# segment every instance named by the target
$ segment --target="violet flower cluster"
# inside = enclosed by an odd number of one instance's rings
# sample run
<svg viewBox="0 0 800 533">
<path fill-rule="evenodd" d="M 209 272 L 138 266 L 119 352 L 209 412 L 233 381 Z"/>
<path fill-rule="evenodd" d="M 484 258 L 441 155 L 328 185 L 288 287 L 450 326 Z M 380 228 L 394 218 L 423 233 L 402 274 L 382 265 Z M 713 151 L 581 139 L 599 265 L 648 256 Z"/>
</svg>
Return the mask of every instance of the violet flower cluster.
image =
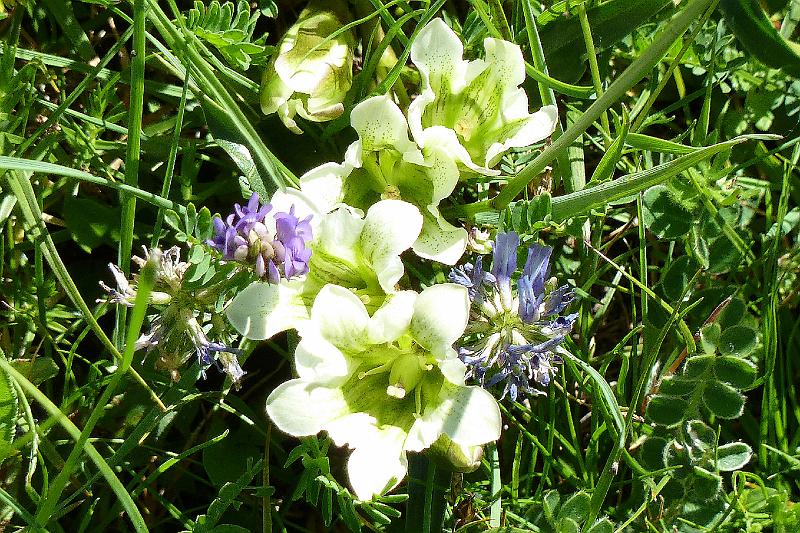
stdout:
<svg viewBox="0 0 800 533">
<path fill-rule="evenodd" d="M 515 402 L 521 390 L 531 395 L 544 394 L 541 390 L 533 387 L 532 382 L 546 388 L 557 371 L 556 364 L 562 362 L 557 352 L 561 344 L 573 327 L 578 314 L 561 314 L 574 298 L 574 292 L 567 285 L 556 287 L 555 280 L 547 280 L 552 248 L 535 244 L 529 247 L 525 266 L 514 287 L 512 280 L 517 270 L 517 250 L 520 243 L 519 237 L 515 232 L 497 233 L 493 253 L 492 270 L 485 272 L 480 255 L 472 265 L 468 263 L 452 269 L 449 280 L 467 287 L 471 302 L 471 318 L 459 349 L 459 355 L 469 368 L 468 375 L 487 388 L 505 381 L 502 397 L 509 395 Z"/>
<path fill-rule="evenodd" d="M 157 313 L 150 316 L 149 329 L 141 335 L 134 345 L 136 350 L 156 351 L 158 358 L 158 366 L 168 371 L 176 381 L 180 376 L 179 368 L 195 354 L 204 378 L 206 368 L 213 365 L 229 376 L 234 387 L 238 387 L 245 372 L 237 360 L 242 351 L 209 339 L 208 335 L 214 328 L 210 320 L 206 320 L 214 308 L 200 298 L 195 290 L 184 287 L 184 278 L 191 265 L 180 258 L 180 247 L 174 246 L 164 251 L 154 248 L 149 250 L 144 248 L 144 257 L 133 256 L 132 260 L 141 270 L 149 260 L 155 264 L 155 282 L 147 302 L 156 308 Z M 109 267 L 115 279 L 116 287 L 112 287 L 101 281 L 100 285 L 108 294 L 106 302 L 132 307 L 138 293 L 138 275 L 129 280 L 118 266 L 109 263 Z"/>
<path fill-rule="evenodd" d="M 261 205 L 257 193 L 253 193 L 246 205 L 234 204 L 234 211 L 228 215 L 224 221 L 216 216 L 213 221 L 215 232 L 214 237 L 207 241 L 208 245 L 222 253 L 223 259 L 236 261 L 252 265 L 258 278 L 265 278 L 272 283 L 278 283 L 281 278 L 290 279 L 307 273 L 312 250 L 306 246 L 312 238 L 312 231 L 310 223 L 311 214 L 300 221 L 295 215 L 294 205 L 288 212 L 276 212 L 269 216 L 273 207 L 269 204 Z"/>
</svg>

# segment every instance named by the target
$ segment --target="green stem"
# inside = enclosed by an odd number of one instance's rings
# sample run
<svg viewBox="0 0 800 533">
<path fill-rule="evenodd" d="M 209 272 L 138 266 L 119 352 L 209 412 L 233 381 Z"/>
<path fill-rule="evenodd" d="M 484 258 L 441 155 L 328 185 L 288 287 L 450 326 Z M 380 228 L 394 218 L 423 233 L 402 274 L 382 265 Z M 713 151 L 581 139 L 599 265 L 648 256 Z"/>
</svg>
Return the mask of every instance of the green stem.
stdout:
<svg viewBox="0 0 800 533">
<path fill-rule="evenodd" d="M 86 440 L 81 447 L 98 469 L 122 505 L 137 532 L 147 532 L 148 530 L 143 518 L 124 485 L 120 481 L 112 469 L 92 444 Z M 69 418 L 61 412 L 56 405 L 24 376 L 8 363 L 1 348 L 0 350 L 0 369 L 6 373 L 22 387 L 26 393 L 39 403 L 50 416 L 56 419 L 73 440 L 78 442 L 81 436 L 81 432 Z"/>
<path fill-rule="evenodd" d="M 175 126 L 163 184 L 162 183 L 161 197 L 168 198 L 173 178 L 184 114 L 189 84 L 190 75 L 190 68 L 186 68 L 186 76 L 176 118 Z M 156 247 L 158 244 L 165 215 L 165 208 L 159 207 L 151 241 L 151 247 Z"/>
<path fill-rule="evenodd" d="M 644 78 L 661 59 L 676 39 L 686 31 L 692 23 L 706 10 L 713 0 L 691 0 L 681 12 L 669 22 L 649 47 L 632 63 L 586 111 L 578 121 L 506 185 L 493 201 L 494 209 L 501 210 L 523 191 L 529 182 L 533 179 L 580 135 L 586 131 L 602 113 L 615 103 L 634 85 Z"/>
<path fill-rule="evenodd" d="M 83 298 L 59 255 L 54 243 L 42 219 L 42 213 L 38 206 L 32 186 L 28 179 L 17 172 L 9 172 L 8 182 L 12 191 L 17 198 L 19 208 L 27 224 L 37 229 L 42 238 L 41 246 L 44 256 L 53 272 L 68 296 L 79 310 L 90 327 L 100 341 L 118 362 L 123 362 L 123 357 L 115 345 L 107 336 L 99 324 Z M 149 394 L 154 403 L 159 407 L 162 412 L 167 410 L 156 394 L 134 369 L 130 369 L 130 374 Z"/>
<path fill-rule="evenodd" d="M 602 95 L 602 81 L 600 77 L 597 55 L 586 10 L 585 3 L 580 3 L 577 7 L 580 25 L 584 39 L 593 84 L 596 93 L 598 97 Z M 600 116 L 603 129 L 604 144 L 607 149 L 610 142 L 610 126 L 606 110 Z"/>
<path fill-rule="evenodd" d="M 502 500 L 501 496 L 503 487 L 501 478 L 499 458 L 499 454 L 495 443 L 489 445 L 490 461 L 491 470 L 490 491 L 492 502 L 490 509 L 490 526 L 494 528 L 499 528 L 501 524 L 502 504 Z"/>
<path fill-rule="evenodd" d="M 522 5 L 531 54 L 535 69 L 526 69 L 527 74 L 538 82 L 538 88 L 543 105 L 556 105 L 555 95 L 552 86 L 545 83 L 534 74 L 538 68 L 549 80 L 549 72 L 534 15 L 529 0 L 525 0 Z M 570 192 L 582 187 L 576 187 L 575 181 L 580 178 L 572 170 L 569 152 L 562 152 L 557 157 L 558 167 L 566 188 Z M 552 138 L 556 139 L 562 135 L 564 131 L 561 122 L 557 120 Z"/>
<path fill-rule="evenodd" d="M 145 34 L 145 11 L 144 0 L 135 0 L 133 4 L 133 46 L 131 54 L 130 99 L 127 128 L 128 133 L 124 183 L 132 187 L 137 187 L 140 162 L 141 132 L 144 107 Z M 122 194 L 120 240 L 117 263 L 126 276 L 130 275 L 130 267 L 135 221 L 136 197 L 132 195 Z M 114 333 L 116 344 L 120 346 L 126 320 L 127 310 L 126 306 L 116 306 L 116 327 Z"/>
<path fill-rule="evenodd" d="M 181 204 L 175 203 L 165 198 L 129 185 L 93 175 L 87 172 L 52 163 L 14 157 L 0 156 L 0 170 L 15 170 L 25 172 L 34 172 L 69 177 L 104 186 L 123 192 L 144 200 L 159 208 L 176 210 L 181 215 L 185 209 Z"/>
</svg>

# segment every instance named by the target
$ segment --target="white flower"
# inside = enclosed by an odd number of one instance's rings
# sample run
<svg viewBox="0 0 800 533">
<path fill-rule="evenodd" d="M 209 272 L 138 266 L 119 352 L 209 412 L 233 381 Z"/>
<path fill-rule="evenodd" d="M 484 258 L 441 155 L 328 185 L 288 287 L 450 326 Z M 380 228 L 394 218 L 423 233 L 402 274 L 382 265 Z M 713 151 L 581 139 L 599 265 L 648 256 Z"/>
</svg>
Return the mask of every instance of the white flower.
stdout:
<svg viewBox="0 0 800 533">
<path fill-rule="evenodd" d="M 295 133 L 303 133 L 293 118 L 297 114 L 310 121 L 321 122 L 331 120 L 341 115 L 344 109 L 342 102 L 352 83 L 352 71 L 354 36 L 349 30 L 330 38 L 334 33 L 342 28 L 350 17 L 345 3 L 339 0 L 314 0 L 301 13 L 299 19 L 287 32 L 281 41 L 271 64 L 265 71 L 262 82 L 261 103 L 262 111 L 266 114 L 277 113 L 286 127 Z"/>
<path fill-rule="evenodd" d="M 500 436 L 501 418 L 496 400 L 482 388 L 464 386 L 465 367 L 451 346 L 466 327 L 470 306 L 466 288 L 453 284 L 433 285 L 418 294 L 412 291 L 402 291 L 390 295 L 384 304 L 370 316 L 363 302 L 350 290 L 334 285 L 325 285 L 315 300 L 309 321 L 300 329 L 301 340 L 294 355 L 298 377 L 277 387 L 267 399 L 267 413 L 280 430 L 295 436 L 309 436 L 325 430 L 338 446 L 347 445 L 354 450 L 347 464 L 349 479 L 358 499 L 366 500 L 390 490 L 402 480 L 407 470 L 406 452 L 418 452 L 431 447 L 443 434 L 468 457 L 475 457 L 475 447 L 495 440 Z"/>
<path fill-rule="evenodd" d="M 519 45 L 502 40 L 490 38 L 484 39 L 485 59 L 463 61 L 463 46 L 460 40 L 444 21 L 437 18 L 428 23 L 420 32 L 411 47 L 411 60 L 418 67 L 422 80 L 422 92 L 409 106 L 408 119 L 414 138 L 423 150 L 433 144 L 448 150 L 452 157 L 474 172 L 493 176 L 500 172 L 490 170 L 510 148 L 527 146 L 546 138 L 553 132 L 557 122 L 557 106 L 545 106 L 535 113 L 529 115 L 527 97 L 520 85 L 525 81 L 525 64 Z"/>
<path fill-rule="evenodd" d="M 309 273 L 304 277 L 278 283 L 255 282 L 237 294 L 226 310 L 228 321 L 243 335 L 252 339 L 267 339 L 281 331 L 294 328 L 308 317 L 308 311 L 320 289 L 328 283 L 339 284 L 357 291 L 374 308 L 381 304 L 385 294 L 395 292 L 395 286 L 405 271 L 399 256 L 415 242 L 422 226 L 422 217 L 415 206 L 398 200 L 383 200 L 372 206 L 364 217 L 348 207 L 340 207 L 322 218 L 311 242 L 312 255 L 309 264 Z"/>
<path fill-rule="evenodd" d="M 423 151 L 408 136 L 409 126 L 399 106 L 386 96 L 376 96 L 363 101 L 354 108 L 351 114 L 351 124 L 360 137 L 348 147 L 343 164 L 329 163 L 313 169 L 300 178 L 302 190 L 319 189 L 330 207 L 342 202 L 364 210 L 378 200 L 389 198 L 401 199 L 417 206 L 424 217 L 422 230 L 411 248 L 418 256 L 454 265 L 463 254 L 467 241 L 467 231 L 448 223 L 439 212 L 438 204 L 452 193 L 459 180 L 459 170 L 456 162 L 445 148 L 432 141 Z"/>
</svg>

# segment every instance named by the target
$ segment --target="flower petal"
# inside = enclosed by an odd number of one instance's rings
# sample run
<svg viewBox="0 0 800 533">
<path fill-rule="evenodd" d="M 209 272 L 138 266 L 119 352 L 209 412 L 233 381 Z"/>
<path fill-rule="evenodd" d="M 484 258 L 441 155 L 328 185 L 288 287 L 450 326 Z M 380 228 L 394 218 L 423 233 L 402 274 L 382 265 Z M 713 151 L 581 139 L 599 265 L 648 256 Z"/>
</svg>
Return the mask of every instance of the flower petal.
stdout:
<svg viewBox="0 0 800 533">
<path fill-rule="evenodd" d="M 368 445 L 379 432 L 376 419 L 372 416 L 363 412 L 354 412 L 333 420 L 325 425 L 324 429 L 337 446 L 343 446 L 349 444 L 351 448 L 355 448 L 361 445 Z"/>
<path fill-rule="evenodd" d="M 454 265 L 462 256 L 466 248 L 468 235 L 465 229 L 453 226 L 442 217 L 437 207 L 429 205 L 424 212 L 424 218 L 421 232 L 417 240 L 412 247 L 414 253 L 423 258 L 437 261 L 449 265 Z"/>
<path fill-rule="evenodd" d="M 435 355 L 443 354 L 463 333 L 468 320 L 470 304 L 467 289 L 463 286 L 451 283 L 432 285 L 422 291 L 417 298 L 414 307 L 414 313 L 410 327 L 413 338 L 424 348 L 430 351 Z"/>
<path fill-rule="evenodd" d="M 270 338 L 279 332 L 295 328 L 308 318 L 308 308 L 303 296 L 304 280 L 300 279 L 289 281 L 282 281 L 277 284 L 254 282 L 237 294 L 226 310 L 226 316 L 231 325 L 242 335 L 249 339 L 262 340 Z"/>
<path fill-rule="evenodd" d="M 394 286 L 403 274 L 404 268 L 399 256 L 402 252 L 411 247 L 419 235 L 423 222 L 423 218 L 417 207 L 409 203 L 398 200 L 382 200 L 370 207 L 365 218 L 360 238 L 360 244 L 363 255 L 372 266 L 377 276 L 382 289 L 388 293 L 395 291 Z"/>
<path fill-rule="evenodd" d="M 351 291 L 341 286 L 328 284 L 318 293 L 311 310 L 311 321 L 313 325 L 325 339 L 335 346 L 345 351 L 359 352 L 364 350 L 368 326 L 370 318 L 362 301 Z"/>
<path fill-rule="evenodd" d="M 313 435 L 321 431 L 326 424 L 348 413 L 348 408 L 340 389 L 322 386 L 300 379 L 293 379 L 278 386 L 267 398 L 266 407 L 267 414 L 280 430 L 294 436 L 306 436 Z"/>
<path fill-rule="evenodd" d="M 302 338 L 295 349 L 295 366 L 299 377 L 309 382 L 314 382 L 331 386 L 341 384 L 352 372 L 350 361 L 338 348 L 322 337 L 314 327 L 307 327 L 301 331 Z"/>
<path fill-rule="evenodd" d="M 394 341 L 407 331 L 412 319 L 417 294 L 413 291 L 400 291 L 389 295 L 383 304 L 373 315 L 370 320 L 369 335 L 369 343 L 374 344 L 380 344 Z"/>
<path fill-rule="evenodd" d="M 349 479 L 357 497 L 361 500 L 369 500 L 390 490 L 406 476 L 408 465 L 403 445 L 406 435 L 402 429 L 392 426 L 387 426 L 377 431 L 370 444 L 357 447 L 349 458 L 347 467 Z"/>
<path fill-rule="evenodd" d="M 501 430 L 501 417 L 499 407 L 494 397 L 487 391 L 479 387 L 462 387 L 445 383 L 440 393 L 439 402 L 431 404 L 422 416 L 416 420 L 412 431 L 420 443 L 426 443 L 428 447 L 442 434 L 446 434 L 456 443 L 462 446 L 474 446 L 498 440 Z"/>
<path fill-rule="evenodd" d="M 535 113 L 522 117 L 504 126 L 505 136 L 499 136 L 501 139 L 487 147 L 485 165 L 489 167 L 494 166 L 505 152 L 512 148 L 528 146 L 546 138 L 554 132 L 558 119 L 557 106 L 549 105 L 541 108 Z M 525 107 L 527 107 L 527 98 L 525 98 Z M 524 98 L 524 91 L 520 90 Z"/>
<path fill-rule="evenodd" d="M 387 96 L 376 96 L 367 99 L 358 104 L 352 111 L 350 116 L 351 124 L 358 134 L 362 151 L 376 151 L 388 148 L 393 148 L 402 153 L 413 150 L 415 147 L 408 137 L 408 125 L 405 117 L 399 107 Z"/>
<path fill-rule="evenodd" d="M 340 164 L 329 162 L 310 170 L 300 177 L 301 190 L 314 201 L 316 208 L 323 214 L 327 213 L 343 199 L 343 181 L 352 170 L 352 166 L 346 163 Z"/>
<path fill-rule="evenodd" d="M 412 45 L 410 57 L 412 61 L 417 67 L 423 80 L 423 87 L 432 89 L 435 94 L 440 95 L 453 91 L 463 76 L 466 68 L 466 62 L 462 60 L 463 52 L 463 46 L 460 39 L 446 23 L 440 18 L 434 18 L 419 33 Z"/>
</svg>

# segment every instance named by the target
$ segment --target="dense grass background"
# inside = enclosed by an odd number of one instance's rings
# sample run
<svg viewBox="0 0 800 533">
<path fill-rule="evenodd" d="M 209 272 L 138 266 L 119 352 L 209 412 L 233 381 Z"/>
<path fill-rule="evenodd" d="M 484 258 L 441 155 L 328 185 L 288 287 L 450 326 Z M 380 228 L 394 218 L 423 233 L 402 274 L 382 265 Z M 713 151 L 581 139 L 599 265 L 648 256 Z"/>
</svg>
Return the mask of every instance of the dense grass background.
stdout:
<svg viewBox="0 0 800 533">
<path fill-rule="evenodd" d="M 368 69 L 358 70 L 343 119 L 321 124 L 303 123 L 305 134 L 297 137 L 258 109 L 259 82 L 273 45 L 302 9 L 302 3 L 261 1 L 237 6 L 242 16 L 254 18 L 251 34 L 225 38 L 223 26 L 182 27 L 177 17 L 196 7 L 188 2 L 31 0 L 18 6 L 5 1 L 0 27 L 0 222 L 0 530 L 59 531 L 211 531 L 436 530 L 439 515 L 448 530 L 476 531 L 500 526 L 535 531 L 800 531 L 799 488 L 798 331 L 800 86 L 797 55 L 776 36 L 791 39 L 800 14 L 799 2 L 637 1 L 502 2 L 490 1 L 358 3 L 359 65 L 369 66 L 377 47 L 368 44 L 378 18 L 400 58 L 421 21 L 441 14 L 461 34 L 468 57 L 481 55 L 485 36 L 502 37 L 522 45 L 530 77 L 525 86 L 533 107 L 556 101 L 562 123 L 554 138 L 556 150 L 521 149 L 502 160 L 503 177 L 456 190 L 449 213 L 471 223 L 512 230 L 555 247 L 553 275 L 577 288 L 580 319 L 566 347 L 573 353 L 545 396 L 501 404 L 506 428 L 478 471 L 456 476 L 415 459 L 409 481 L 382 502 L 353 502 L 342 470 L 344 453 L 322 437 L 297 441 L 271 430 L 263 408 L 267 393 L 291 375 L 291 335 L 263 343 L 241 342 L 246 377 L 238 391 L 212 369 L 204 380 L 194 359 L 169 368 L 131 347 L 148 315 L 143 305 L 127 311 L 104 303 L 99 279 L 110 283 L 109 261 L 128 271 L 138 247 L 197 244 L 203 213 L 226 213 L 246 188 L 269 191 L 325 161 L 338 161 L 355 136 L 346 119 L 348 110 L 377 88 Z M 414 287 L 445 279 L 447 269 L 408 258 L 409 283 Z M 661 38 L 670 18 L 697 11 L 671 39 Z M 415 88 L 415 72 L 397 68 L 395 87 Z M 654 175 L 646 191 L 618 179 L 631 174 L 637 184 Z M 608 189 L 614 179 L 613 196 L 581 193 Z M 743 134 L 772 134 L 740 142 Z"/>
</svg>

